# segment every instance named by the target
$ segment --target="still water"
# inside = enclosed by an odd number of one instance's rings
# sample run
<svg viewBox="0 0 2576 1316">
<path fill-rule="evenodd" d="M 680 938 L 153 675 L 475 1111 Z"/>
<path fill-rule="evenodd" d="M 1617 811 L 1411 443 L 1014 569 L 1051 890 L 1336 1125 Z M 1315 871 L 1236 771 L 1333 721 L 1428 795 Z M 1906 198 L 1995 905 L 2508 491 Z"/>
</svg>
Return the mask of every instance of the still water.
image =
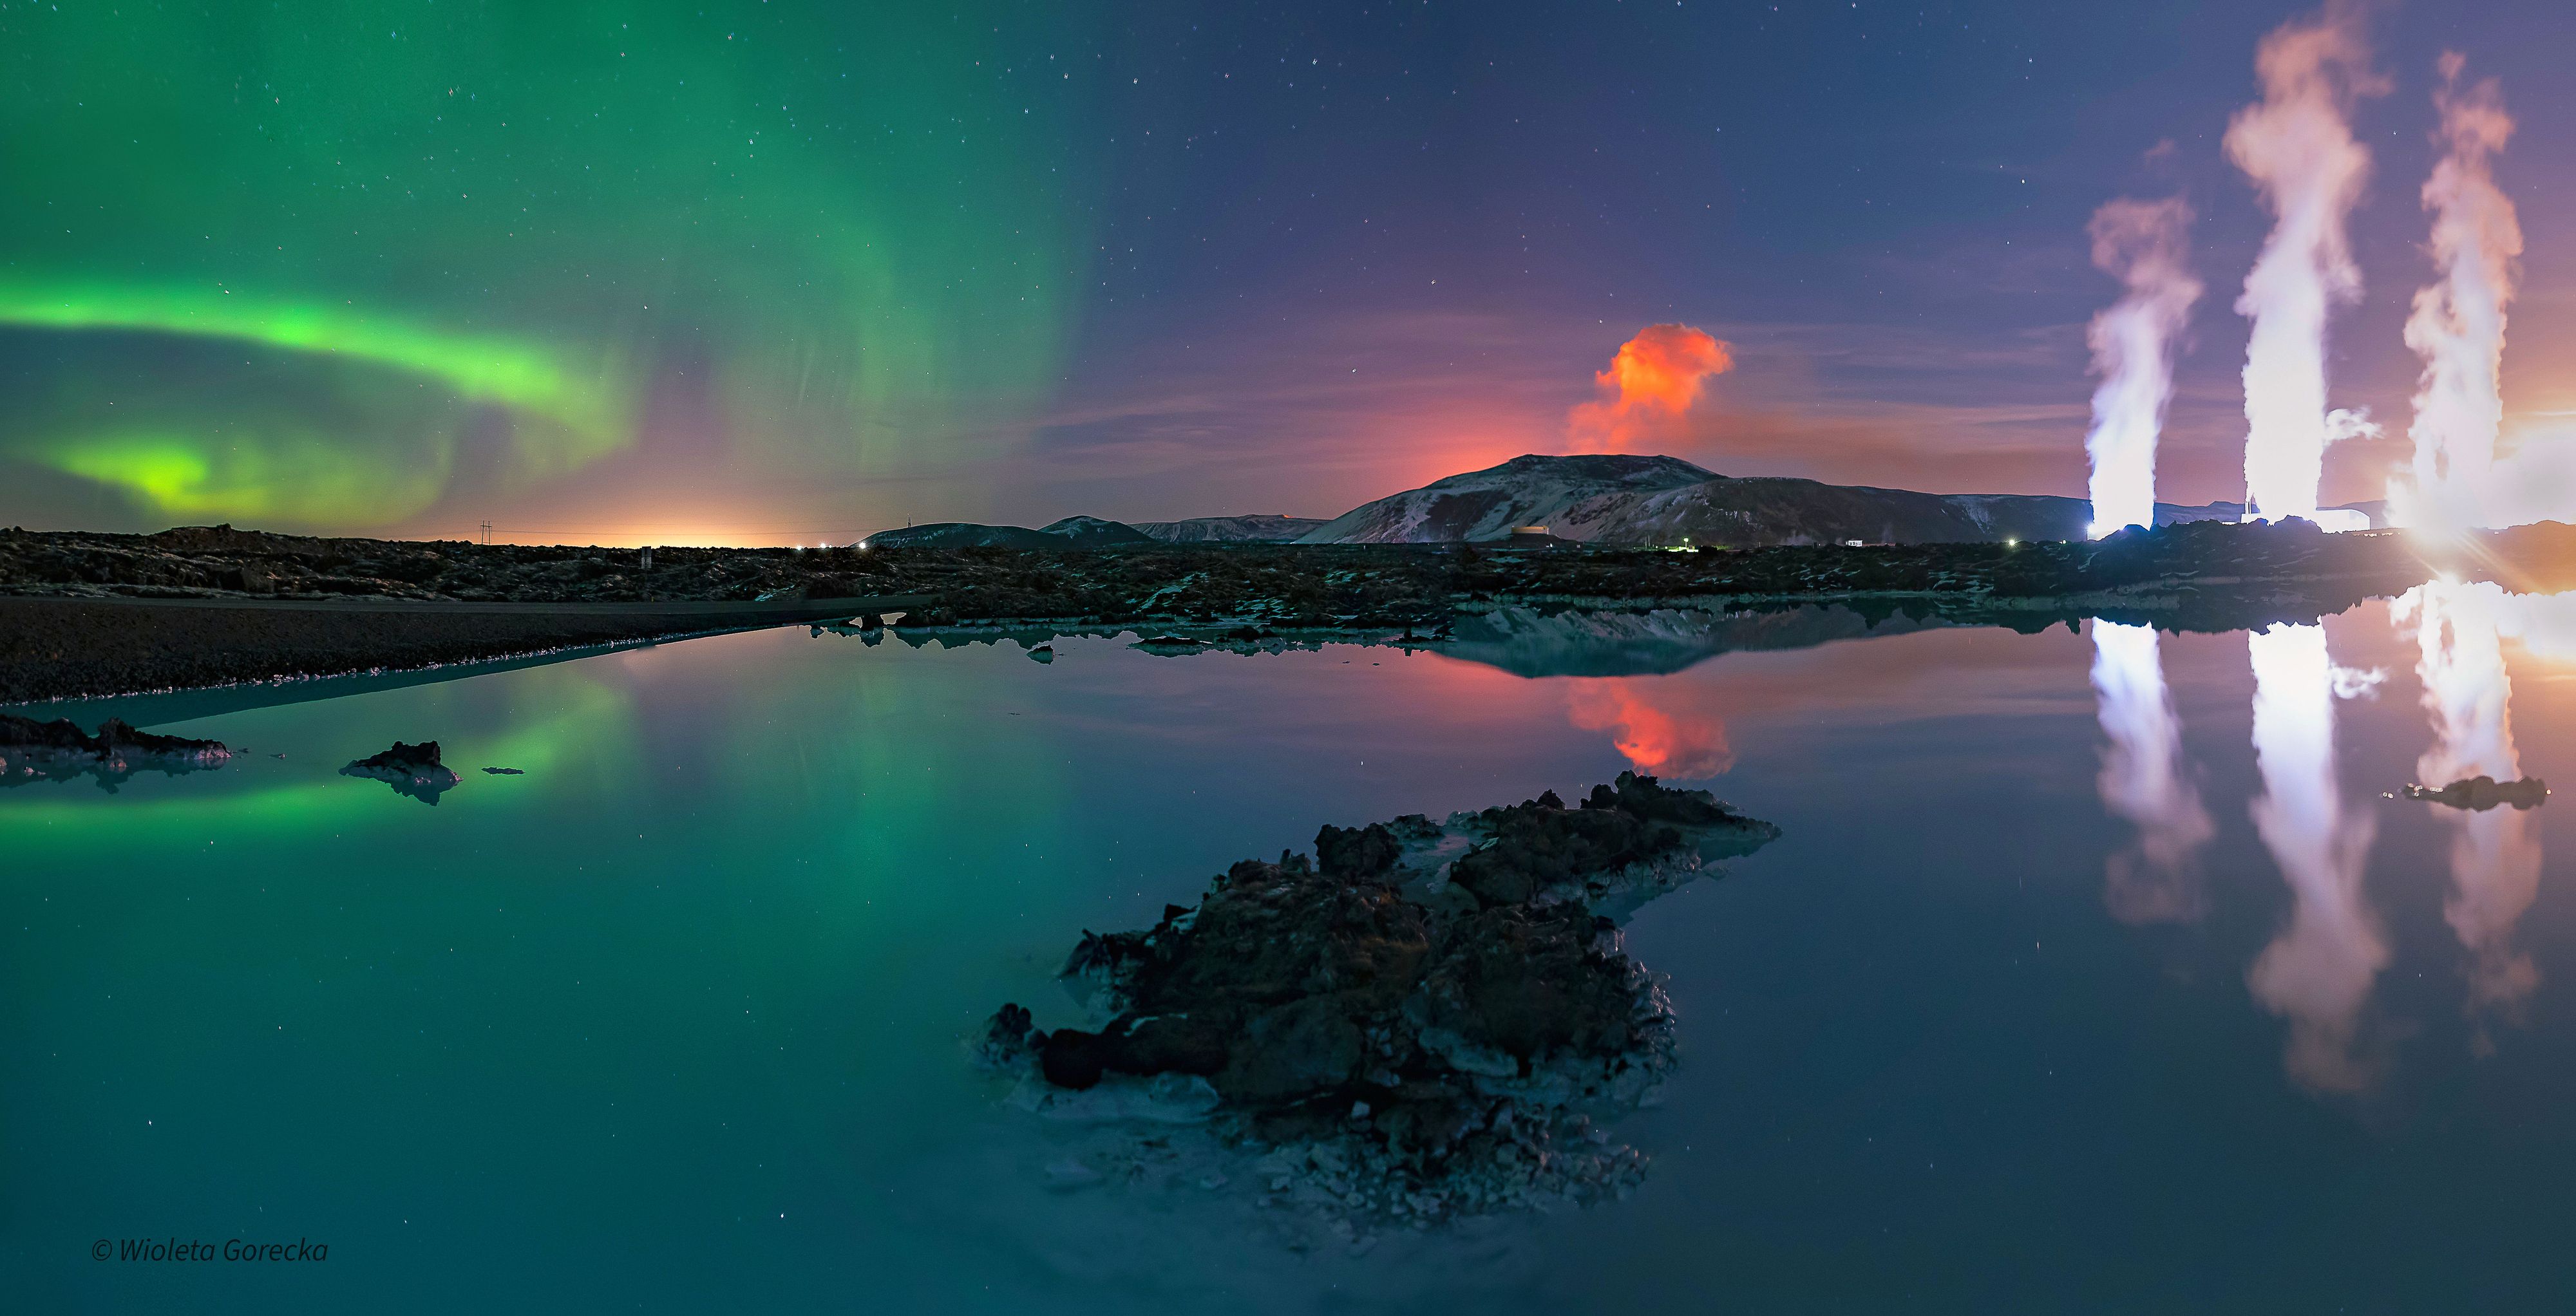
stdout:
<svg viewBox="0 0 2576 1316">
<path fill-rule="evenodd" d="M 2576 601 L 2433 586 L 2309 626 L 2220 635 L 1877 627 L 1834 613 L 1570 638 L 1544 629 L 1450 654 L 1347 647 L 1281 655 L 1156 657 L 1107 639 L 1060 641 L 1050 666 L 1009 645 L 916 648 L 796 630 L 737 635 L 203 716 L 219 702 L 129 704 L 157 727 L 248 748 L 220 771 L 0 789 L 0 1291 L 22 1312 L 1569 1311 L 2563 1312 L 2576 1302 L 2574 917 L 2545 807 L 2468 813 L 2382 794 L 2480 773 L 2576 781 Z M 1786 833 L 1764 852 L 1638 913 L 1630 951 L 1671 978 L 1684 1055 L 1664 1104 L 1619 1126 L 1656 1164 L 1630 1202 L 1304 1255 L 1269 1242 L 1249 1198 L 1190 1185 L 1049 1186 L 1070 1135 L 1001 1104 L 1002 1085 L 969 1067 L 965 1040 L 1004 999 L 1073 1016 L 1051 974 L 1081 930 L 1147 925 L 1235 858 L 1306 846 L 1318 825 L 1481 807 L 1590 784 L 1629 766 L 1702 783 Z M 396 739 L 436 738 L 467 779 L 431 807 L 335 769 Z M 326 1243 L 321 1262 L 94 1262 L 94 1245 L 132 1238 Z"/>
</svg>

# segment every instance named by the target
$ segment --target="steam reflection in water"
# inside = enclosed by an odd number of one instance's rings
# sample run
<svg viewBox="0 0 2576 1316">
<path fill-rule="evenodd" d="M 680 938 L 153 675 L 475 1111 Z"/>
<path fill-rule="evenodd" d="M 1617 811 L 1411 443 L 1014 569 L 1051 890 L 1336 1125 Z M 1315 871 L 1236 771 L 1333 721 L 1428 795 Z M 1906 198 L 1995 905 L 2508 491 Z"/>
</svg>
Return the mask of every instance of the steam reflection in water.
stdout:
<svg viewBox="0 0 2576 1316">
<path fill-rule="evenodd" d="M 2508 711 L 2511 689 L 2501 640 L 2509 618 L 2527 630 L 2542 598 L 2507 593 L 2493 584 L 2438 581 L 2409 591 L 2391 606 L 2391 621 L 2402 636 L 2411 630 L 2421 655 L 2416 666 L 2435 740 L 2416 763 L 2420 781 L 2435 787 L 2480 774 L 2508 782 L 2522 776 Z M 2470 955 L 2468 1011 L 2474 1016 L 2491 1009 L 2513 1014 L 2539 983 L 2539 970 L 2529 955 L 2512 946 L 2513 928 L 2537 897 L 2542 857 L 2532 814 L 2503 807 L 2479 811 L 2442 810 L 2456 828 L 2449 854 L 2453 889 L 2444 904 L 2445 919 Z M 2482 1021 L 2471 1044 L 2482 1053 L 2494 1048 Z"/>
<path fill-rule="evenodd" d="M 2180 743 L 2180 729 L 2161 664 L 2154 628 L 2096 620 L 2091 626 L 2095 650 L 2091 681 L 2099 697 L 2098 718 L 2108 739 L 2097 784 L 2105 807 L 2138 827 L 2137 844 L 2109 857 L 2105 900 L 2114 915 L 2129 923 L 2197 920 L 2206 910 L 2196 852 L 2214 836 L 2214 825 L 2188 775 Z"/>
<path fill-rule="evenodd" d="M 2291 887 L 2294 902 L 2289 924 L 2273 939 L 2249 969 L 2248 982 L 2258 1000 L 2291 1024 L 2285 1068 L 2300 1083 L 2323 1090 L 2352 1091 L 2368 1086 L 2374 1067 L 2356 1053 L 2357 1020 L 2377 974 L 2390 958 L 2380 925 L 2362 889 L 2362 873 L 2375 828 L 2369 815 L 2345 811 L 2337 786 L 2334 744 L 2335 675 L 2322 626 L 2276 624 L 2247 638 L 2255 683 L 2252 736 L 2264 792 L 2250 807 L 2259 834 Z"/>
</svg>

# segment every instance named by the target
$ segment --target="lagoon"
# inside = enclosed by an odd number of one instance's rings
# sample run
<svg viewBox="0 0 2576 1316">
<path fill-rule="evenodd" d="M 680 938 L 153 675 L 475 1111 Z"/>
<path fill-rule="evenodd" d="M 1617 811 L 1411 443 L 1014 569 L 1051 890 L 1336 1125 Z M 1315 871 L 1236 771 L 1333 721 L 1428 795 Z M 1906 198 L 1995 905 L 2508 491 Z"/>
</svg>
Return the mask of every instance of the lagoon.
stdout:
<svg viewBox="0 0 2576 1316">
<path fill-rule="evenodd" d="M 252 707 L 260 693 L 80 708 L 247 749 L 221 770 L 0 789 L 0 1287 L 39 1311 L 1126 1311 L 1631 1310 L 2554 1311 L 2576 1287 L 2559 1187 L 2576 1176 L 2565 1098 L 2576 1086 L 2576 923 L 2542 808 L 2471 813 L 2390 796 L 2455 766 L 2576 782 L 2576 652 L 2555 600 L 2443 585 L 2296 628 L 2166 636 L 2096 623 L 2033 634 L 1810 614 L 1459 646 L 1154 655 L 1112 638 L 1061 638 L 1044 666 L 1012 644 L 910 644 L 794 629 L 700 639 L 424 683 L 348 682 L 326 698 Z M 1329 1249 L 1283 1247 L 1244 1185 L 1060 1183 L 1078 1134 L 1031 1118 L 968 1061 L 968 1040 L 1002 1000 L 1068 1013 L 1053 973 L 1082 931 L 1146 926 L 1237 858 L 1308 846 L 1318 826 L 1485 807 L 1634 770 L 1691 782 L 1784 829 L 1781 841 L 1638 912 L 1629 950 L 1670 979 L 1684 1056 L 1663 1104 L 1619 1126 L 1656 1163 L 1631 1201 Z M 323 1262 L 93 1262 L 97 1240 L 327 1242 Z M 431 806 L 336 770 L 351 758 L 430 737 L 467 779 Z"/>
</svg>

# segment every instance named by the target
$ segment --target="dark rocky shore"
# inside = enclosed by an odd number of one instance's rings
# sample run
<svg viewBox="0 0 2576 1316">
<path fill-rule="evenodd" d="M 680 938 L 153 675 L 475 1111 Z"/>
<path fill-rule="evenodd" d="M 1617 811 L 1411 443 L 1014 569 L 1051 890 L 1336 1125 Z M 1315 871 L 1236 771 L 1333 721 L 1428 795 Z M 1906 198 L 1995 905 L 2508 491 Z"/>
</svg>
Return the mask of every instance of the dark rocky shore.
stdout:
<svg viewBox="0 0 2576 1316">
<path fill-rule="evenodd" d="M 1623 1195 L 1644 1172 L 1644 1156 L 1612 1140 L 1603 1121 L 1647 1101 L 1673 1061 L 1670 1008 L 1653 975 L 1624 952 L 1618 917 L 1779 834 L 1707 796 L 1627 774 L 1569 808 L 1556 795 L 1434 823 L 1418 815 L 1356 829 L 1322 828 L 1313 854 L 1237 862 L 1196 907 L 1171 906 L 1153 929 L 1083 937 L 1064 973 L 1087 993 L 1096 1026 L 1041 1029 L 1029 1008 L 1006 1004 L 987 1025 L 978 1052 L 985 1064 L 1024 1077 L 1015 1102 L 1053 1119 L 1205 1123 L 1274 1204 L 1369 1228 Z"/>
<path fill-rule="evenodd" d="M 0 787 L 40 780 L 67 780 L 88 775 L 109 791 L 139 771 L 158 771 L 173 775 L 220 766 L 232 757 L 232 751 L 220 742 L 143 732 L 111 717 L 92 736 L 67 719 L 42 722 L 0 713 Z"/>
<path fill-rule="evenodd" d="M 904 626 L 1068 632 L 1133 630 L 1190 644 L 1445 636 L 1461 616 L 1506 608 L 1692 607 L 1741 612 L 1833 601 L 1867 614 L 2035 628 L 2095 615 L 2177 629 L 2221 629 L 2337 613 L 2368 597 L 2397 593 L 2441 570 L 2525 589 L 2567 586 L 2576 530 L 2552 523 L 2488 533 L 2435 559 L 2398 531 L 2329 536 L 2302 522 L 2270 527 L 2202 521 L 2089 542 L 1699 550 L 1471 545 L 1140 544 L 1095 548 L 690 549 L 603 549 L 281 536 L 212 526 L 144 536 L 0 531 L 0 703 L 407 666 L 828 617 L 835 601 L 905 613 Z"/>
</svg>

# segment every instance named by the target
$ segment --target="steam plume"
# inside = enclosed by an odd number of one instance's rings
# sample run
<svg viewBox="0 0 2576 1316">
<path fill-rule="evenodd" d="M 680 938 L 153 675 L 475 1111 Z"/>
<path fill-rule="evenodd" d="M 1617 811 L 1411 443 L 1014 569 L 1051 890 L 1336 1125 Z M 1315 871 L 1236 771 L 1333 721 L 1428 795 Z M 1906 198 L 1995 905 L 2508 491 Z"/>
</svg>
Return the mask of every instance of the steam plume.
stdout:
<svg viewBox="0 0 2576 1316">
<path fill-rule="evenodd" d="M 2347 117 L 2356 98 L 2382 93 L 2387 85 L 2371 71 L 2359 0 L 2331 0 L 2317 18 L 2288 23 L 2263 39 L 2256 58 L 2265 98 L 2235 115 L 2224 140 L 2229 157 L 2254 183 L 2277 220 L 2235 306 L 2253 322 L 2243 378 L 2249 430 L 2246 453 L 2249 518 L 2316 517 L 2324 447 L 2329 441 L 2324 363 L 2326 320 L 2332 305 L 2358 299 L 2362 281 L 2350 253 L 2344 222 L 2369 174 L 2371 155 L 2352 135 Z"/>
<path fill-rule="evenodd" d="M 2507 315 L 2523 241 L 2514 206 L 2494 182 L 2490 158 L 2504 146 L 2515 128 L 2492 78 L 2463 91 L 2458 86 L 2465 59 L 2454 51 L 2439 59 L 2443 85 L 2434 97 L 2442 122 L 2436 140 L 2447 148 L 2422 189 L 2422 205 L 2434 214 L 2430 247 L 2439 277 L 2416 292 L 2404 339 L 2426 362 L 2414 400 L 2412 482 L 2392 480 L 2390 494 L 2406 524 L 2447 531 L 2495 524 L 2500 508 L 2493 476 L 2496 442 L 2503 415 L 2500 374 Z"/>
<path fill-rule="evenodd" d="M 1595 375 L 1603 398 L 1574 407 L 1568 418 L 1568 435 L 1574 452 L 1617 452 L 1629 450 L 1671 430 L 1700 397 L 1705 379 L 1733 368 L 1730 345 L 1695 327 L 1673 323 L 1647 326 L 1619 348 L 1609 369 Z"/>
<path fill-rule="evenodd" d="M 2153 525 L 2155 447 L 2172 389 L 2173 348 L 2203 287 L 2188 269 L 2184 238 L 2195 213 L 2180 197 L 2154 202 L 2120 199 L 2101 206 L 2089 224 L 2094 265 L 2126 284 L 2126 296 L 2094 317 L 2088 333 L 2095 372 L 2103 378 L 2093 397 L 2093 425 L 2086 442 L 2091 459 L 2092 536 L 2100 537 L 2127 525 Z"/>
</svg>

